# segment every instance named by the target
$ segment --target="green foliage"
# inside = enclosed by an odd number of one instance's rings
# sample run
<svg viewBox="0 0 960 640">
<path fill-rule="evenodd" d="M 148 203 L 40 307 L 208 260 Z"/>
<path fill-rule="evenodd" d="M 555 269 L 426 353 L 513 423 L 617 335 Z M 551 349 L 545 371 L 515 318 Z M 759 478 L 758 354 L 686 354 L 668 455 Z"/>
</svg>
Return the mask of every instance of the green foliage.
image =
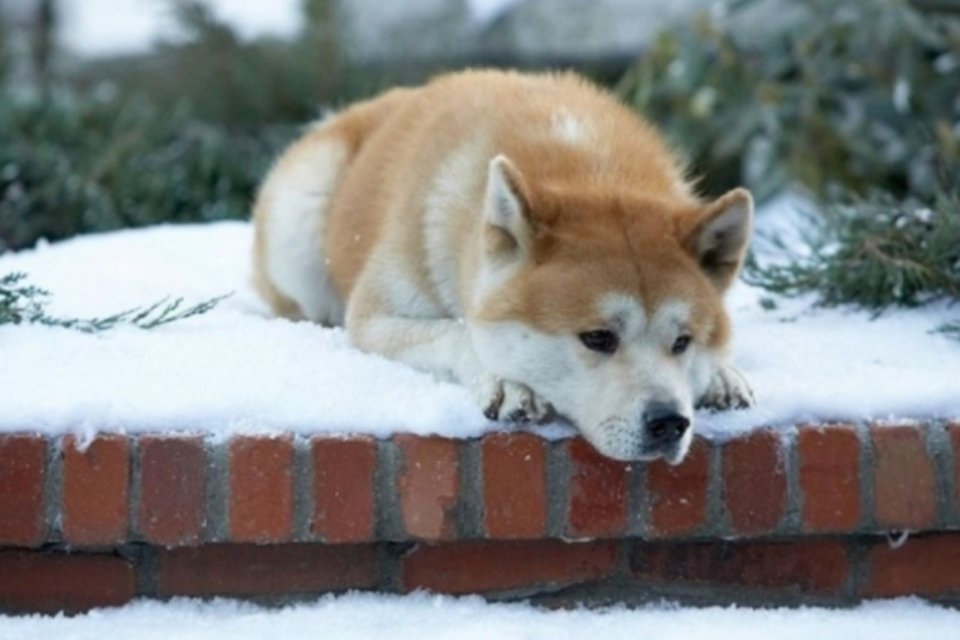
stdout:
<svg viewBox="0 0 960 640">
<path fill-rule="evenodd" d="M 920 12 L 904 0 L 867 0 L 855 3 L 815 0 L 799 4 L 772 0 L 742 0 L 732 3 L 722 24 L 703 16 L 690 27 L 663 33 L 649 55 L 644 55 L 619 85 L 622 97 L 661 124 L 680 149 L 690 152 L 693 167 L 711 193 L 744 183 L 764 197 L 797 179 L 820 194 L 837 195 L 851 190 L 862 195 L 879 187 L 899 197 L 908 194 L 928 199 L 936 194 L 938 173 L 960 163 L 960 141 L 954 128 L 957 115 L 956 95 L 960 95 L 960 21 L 954 16 Z"/>
<path fill-rule="evenodd" d="M 232 131 L 196 120 L 185 106 L 164 112 L 142 99 L 122 99 L 56 91 L 45 101 L 6 99 L 0 106 L 0 214 L 0 251 L 30 246 L 38 238 L 59 239 L 79 233 L 140 226 L 162 222 L 208 221 L 248 216 L 252 195 L 267 165 L 288 134 L 269 129 L 255 133 Z"/>
<path fill-rule="evenodd" d="M 302 124 L 320 115 L 323 105 L 377 91 L 384 80 L 382 75 L 347 70 L 341 63 L 331 0 L 304 0 L 305 29 L 289 42 L 274 39 L 244 40 L 217 18 L 202 0 L 171 0 L 185 39 L 160 45 L 157 52 L 139 58 L 83 63 L 67 78 L 60 78 L 44 97 L 0 89 L 0 252 L 32 246 L 40 237 L 56 240 L 82 233 L 170 222 L 198 222 L 247 217 L 256 188 L 271 161 Z"/>
<path fill-rule="evenodd" d="M 7 27 L 1 15 L 0 17 L 0 90 L 2 90 L 10 69 L 11 63 L 8 39 Z"/>
<path fill-rule="evenodd" d="M 960 299 L 960 209 L 955 191 L 960 178 L 960 10 L 938 2 L 926 9 L 905 0 L 866 0 L 854 3 L 816 0 L 798 4 L 773 0 L 739 0 L 729 3 L 723 20 L 702 17 L 690 27 L 662 34 L 650 54 L 641 58 L 622 81 L 619 91 L 626 100 L 661 124 L 679 149 L 690 152 L 691 167 L 706 192 L 716 194 L 743 183 L 762 199 L 789 185 L 802 185 L 821 200 L 820 238 L 810 258 L 778 266 L 761 267 L 752 262 L 746 276 L 753 282 L 783 294 L 817 291 L 825 304 L 852 303 L 879 310 L 889 305 L 916 305 L 935 298 Z"/>
<path fill-rule="evenodd" d="M 937 332 L 952 338 L 960 340 L 960 320 L 955 322 L 945 323 L 938 328 Z"/>
<path fill-rule="evenodd" d="M 205 0 L 170 0 L 181 34 L 176 41 L 158 43 L 157 49 L 148 56 L 89 64 L 78 76 L 84 84 L 93 86 L 107 79 L 123 95 L 148 95 L 153 103 L 164 109 L 186 101 L 195 117 L 218 126 L 249 128 L 260 127 L 265 123 L 301 123 L 317 118 L 325 105 L 336 105 L 377 92 L 392 80 L 385 70 L 348 68 L 342 58 L 337 31 L 334 27 L 333 0 L 303 0 L 304 28 L 290 39 L 269 38 L 244 39 L 229 25 L 219 20 Z"/>
<path fill-rule="evenodd" d="M 32 285 L 25 284 L 26 273 L 10 273 L 0 278 L 0 324 L 18 324 L 22 322 L 30 322 L 32 318 L 42 316 L 43 310 L 42 300 L 48 295 L 46 291 Z"/>
<path fill-rule="evenodd" d="M 811 257 L 782 265 L 760 267 L 754 262 L 749 263 L 745 276 L 749 282 L 783 294 L 795 294 L 816 291 L 824 304 L 852 303 L 879 311 L 891 305 L 914 306 L 939 298 L 960 299 L 960 197 L 941 195 L 931 207 L 914 199 L 899 201 L 884 193 L 878 193 L 850 204 L 832 206 L 820 221 Z"/>
<path fill-rule="evenodd" d="M 0 277 L 0 324 L 37 324 L 70 329 L 87 333 L 95 333 L 105 331 L 121 325 L 130 325 L 143 329 L 150 329 L 206 313 L 229 295 L 220 296 L 183 309 L 183 298 L 172 300 L 164 299 L 145 307 L 137 307 L 104 317 L 82 319 L 76 318 L 62 318 L 49 315 L 46 310 L 50 295 L 46 290 L 26 283 L 26 273 L 11 273 Z"/>
<path fill-rule="evenodd" d="M 260 124 L 264 122 L 302 122 L 316 117 L 322 104 L 330 100 L 331 95 L 321 93 L 324 81 L 336 85 L 340 74 L 336 66 L 312 39 L 304 35 L 292 41 L 262 39 L 249 42 L 243 40 L 227 25 L 219 21 L 206 3 L 199 0 L 176 0 L 173 4 L 176 19 L 187 38 L 182 42 L 161 44 L 149 67 L 120 77 L 120 88 L 146 91 L 161 105 L 174 104 L 187 96 L 196 115 L 202 119 L 231 126 Z M 335 91 L 337 86 L 327 86 L 328 91 Z"/>
</svg>

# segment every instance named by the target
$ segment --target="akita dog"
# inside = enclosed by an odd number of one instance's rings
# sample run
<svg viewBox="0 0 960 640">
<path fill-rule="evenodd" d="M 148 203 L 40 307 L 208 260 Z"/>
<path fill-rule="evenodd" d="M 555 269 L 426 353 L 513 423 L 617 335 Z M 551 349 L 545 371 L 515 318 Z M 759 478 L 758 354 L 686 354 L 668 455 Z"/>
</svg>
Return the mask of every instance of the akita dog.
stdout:
<svg viewBox="0 0 960 640">
<path fill-rule="evenodd" d="M 690 446 L 694 404 L 723 409 L 750 405 L 753 396 L 743 377 L 725 361 L 731 326 L 721 299 L 741 267 L 751 232 L 753 202 L 748 191 L 738 188 L 709 203 L 698 198 L 675 157 L 650 125 L 611 97 L 574 74 L 529 75 L 496 71 L 469 71 L 441 77 L 420 88 L 393 90 L 320 122 L 287 149 L 264 181 L 255 206 L 255 283 L 278 315 L 346 327 L 355 346 L 459 382 L 475 394 L 487 418 L 523 423 L 543 421 L 556 413 L 572 422 L 601 454 L 623 460 L 663 458 L 678 463 Z"/>
</svg>

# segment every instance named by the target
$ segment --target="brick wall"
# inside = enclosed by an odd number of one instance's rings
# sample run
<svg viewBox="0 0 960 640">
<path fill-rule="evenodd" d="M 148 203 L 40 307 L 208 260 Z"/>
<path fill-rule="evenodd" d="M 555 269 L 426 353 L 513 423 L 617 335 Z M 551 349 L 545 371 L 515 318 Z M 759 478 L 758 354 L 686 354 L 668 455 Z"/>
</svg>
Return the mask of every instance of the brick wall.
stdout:
<svg viewBox="0 0 960 640">
<path fill-rule="evenodd" d="M 29 433 L 0 435 L 0 608 L 11 610 L 71 610 L 123 602 L 135 596 L 216 595 L 282 598 L 355 588 L 397 591 L 425 588 L 442 592 L 549 598 L 639 600 L 655 594 L 712 600 L 847 601 L 863 597 L 918 594 L 950 601 L 960 595 L 960 532 L 960 445 L 960 423 L 803 426 L 787 431 L 760 430 L 726 442 L 696 441 L 684 463 L 674 468 L 661 462 L 629 465 L 601 458 L 581 438 L 551 442 L 527 433 L 500 433 L 469 441 L 399 435 L 383 442 L 369 438 L 238 437 L 217 445 L 197 435 L 100 435 L 82 448 L 73 435 L 55 439 Z M 905 543 L 894 549 L 887 536 L 911 531 Z"/>
</svg>

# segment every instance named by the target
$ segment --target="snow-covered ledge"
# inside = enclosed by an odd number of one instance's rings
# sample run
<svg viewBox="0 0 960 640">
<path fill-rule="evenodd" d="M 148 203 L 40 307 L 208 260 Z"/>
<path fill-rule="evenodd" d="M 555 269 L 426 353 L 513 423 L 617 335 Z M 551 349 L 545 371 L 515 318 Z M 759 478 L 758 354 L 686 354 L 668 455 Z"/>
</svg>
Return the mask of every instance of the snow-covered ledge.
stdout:
<svg viewBox="0 0 960 640">
<path fill-rule="evenodd" d="M 68 316 L 104 315 L 174 294 L 196 301 L 236 291 L 210 314 L 148 332 L 130 328 L 93 336 L 39 326 L 0 327 L 0 610 L 73 610 L 145 596 L 218 595 L 277 598 L 357 588 L 402 591 L 416 589 L 574 601 L 601 599 L 635 600 L 666 595 L 716 601 L 842 601 L 912 593 L 960 602 L 960 427 L 960 347 L 930 331 L 948 316 L 936 307 L 871 318 L 857 311 L 812 309 L 808 301 L 775 300 L 776 309 L 764 311 L 761 292 L 739 284 L 729 300 L 738 334 L 734 358 L 754 383 L 760 402 L 752 411 L 698 416 L 698 440 L 683 465 L 617 463 L 600 458 L 568 429 L 552 427 L 529 433 L 508 433 L 485 421 L 462 390 L 351 348 L 342 332 L 269 318 L 246 284 L 250 229 L 241 223 L 169 227 L 89 237 L 0 258 L 0 274 L 20 270 L 54 293 L 51 312 Z"/>
<path fill-rule="evenodd" d="M 300 434 L 358 432 L 381 438 L 400 433 L 468 438 L 503 428 L 484 419 L 467 392 L 396 363 L 352 349 L 343 331 L 271 318 L 249 284 L 251 228 L 242 222 L 160 227 L 85 237 L 0 257 L 0 274 L 23 270 L 33 283 L 52 291 L 51 314 L 69 317 L 104 316 L 169 297 L 183 297 L 189 304 L 235 292 L 208 314 L 148 331 L 122 327 L 96 336 L 41 326 L 0 326 L 3 365 L 0 369 L 0 431 L 31 430 L 53 434 L 76 433 L 83 439 L 98 431 L 131 432 L 196 430 L 215 435 L 294 432 Z M 766 425 L 788 427 L 804 422 L 829 420 L 862 421 L 895 418 L 933 419 L 960 416 L 960 347 L 956 341 L 931 331 L 956 315 L 951 309 L 936 306 L 887 313 L 875 320 L 869 312 L 812 308 L 811 301 L 774 298 L 761 290 L 738 283 L 728 298 L 735 334 L 734 361 L 750 380 L 759 401 L 754 410 L 697 416 L 698 433 L 719 440 Z M 552 427 L 543 433 L 550 437 L 571 435 Z"/>
</svg>

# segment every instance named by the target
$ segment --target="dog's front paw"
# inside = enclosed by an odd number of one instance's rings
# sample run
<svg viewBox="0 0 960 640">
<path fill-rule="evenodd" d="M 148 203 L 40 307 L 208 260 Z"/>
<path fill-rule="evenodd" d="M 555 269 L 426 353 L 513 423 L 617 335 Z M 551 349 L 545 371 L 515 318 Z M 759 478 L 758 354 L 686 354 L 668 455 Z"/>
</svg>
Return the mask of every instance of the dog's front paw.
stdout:
<svg viewBox="0 0 960 640">
<path fill-rule="evenodd" d="M 698 400 L 698 407 L 721 410 L 734 409 L 743 409 L 752 406 L 755 402 L 753 391 L 744 377 L 738 370 L 731 366 L 724 365 L 717 368 L 706 391 Z"/>
<path fill-rule="evenodd" d="M 522 384 L 497 378 L 492 376 L 486 376 L 479 384 L 478 397 L 486 417 L 491 420 L 498 420 L 520 424 L 537 424 L 545 422 L 553 415 L 553 409 L 550 404 L 538 396 L 528 387 Z"/>
</svg>

